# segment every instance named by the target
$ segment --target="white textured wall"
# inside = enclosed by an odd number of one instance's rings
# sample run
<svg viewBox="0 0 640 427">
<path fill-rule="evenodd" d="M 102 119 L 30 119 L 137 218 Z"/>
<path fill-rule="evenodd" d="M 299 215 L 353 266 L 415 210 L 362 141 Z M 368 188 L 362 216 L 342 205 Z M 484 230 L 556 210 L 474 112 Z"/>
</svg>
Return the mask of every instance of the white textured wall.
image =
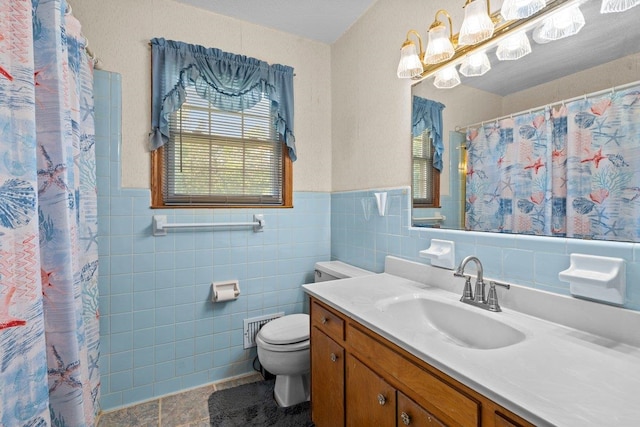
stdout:
<svg viewBox="0 0 640 427">
<path fill-rule="evenodd" d="M 149 188 L 150 160 L 146 145 L 150 128 L 150 48 L 147 44 L 151 38 L 162 37 L 224 50 L 294 67 L 295 71 L 295 133 L 298 151 L 298 160 L 294 165 L 294 191 L 331 191 L 331 85 L 330 46 L 252 24 L 218 15 L 168 0 L 72 0 L 73 12 L 83 25 L 83 32 L 89 41 L 90 47 L 100 59 L 103 69 L 120 73 L 122 77 L 123 116 L 122 121 L 122 185 L 131 188 Z"/>
</svg>

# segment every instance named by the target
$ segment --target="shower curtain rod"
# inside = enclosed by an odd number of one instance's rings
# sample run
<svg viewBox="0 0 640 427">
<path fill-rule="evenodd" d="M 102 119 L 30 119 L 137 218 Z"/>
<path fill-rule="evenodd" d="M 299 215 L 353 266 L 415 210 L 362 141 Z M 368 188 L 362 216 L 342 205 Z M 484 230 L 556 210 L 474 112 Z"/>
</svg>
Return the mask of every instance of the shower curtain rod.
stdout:
<svg viewBox="0 0 640 427">
<path fill-rule="evenodd" d="M 82 35 L 85 39 L 86 43 L 84 48 L 86 53 L 88 57 L 93 63 L 94 69 L 98 64 L 100 60 L 99 59 L 89 48 L 89 41 L 83 33 Z M 70 2 L 67 2 L 65 12 L 65 14 L 68 14 L 73 15 L 73 11 Z"/>
<path fill-rule="evenodd" d="M 485 120 L 464 126 L 456 126 L 454 131 L 461 132 L 473 127 L 482 126 L 487 123 L 497 122 L 504 119 L 523 114 L 528 113 L 548 107 L 559 105 L 563 105 L 566 103 L 582 99 L 590 98 L 607 93 L 613 93 L 617 91 L 623 90 L 633 86 L 640 85 L 640 81 L 633 82 L 618 86 L 614 86 L 608 89 L 606 89 L 559 101 L 528 109 L 515 113 L 508 114 L 494 119 Z"/>
</svg>

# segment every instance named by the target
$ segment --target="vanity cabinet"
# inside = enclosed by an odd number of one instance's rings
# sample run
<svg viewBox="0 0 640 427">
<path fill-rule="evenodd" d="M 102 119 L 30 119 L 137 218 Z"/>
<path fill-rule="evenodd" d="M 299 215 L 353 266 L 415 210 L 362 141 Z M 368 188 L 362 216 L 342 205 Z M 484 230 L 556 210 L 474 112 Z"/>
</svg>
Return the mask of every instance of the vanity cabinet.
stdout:
<svg viewBox="0 0 640 427">
<path fill-rule="evenodd" d="M 357 322 L 312 297 L 311 304 L 311 388 L 312 418 L 317 427 L 361 426 L 365 425 L 386 426 L 432 426 L 533 427 L 533 425 L 468 387 L 452 378 Z"/>
</svg>

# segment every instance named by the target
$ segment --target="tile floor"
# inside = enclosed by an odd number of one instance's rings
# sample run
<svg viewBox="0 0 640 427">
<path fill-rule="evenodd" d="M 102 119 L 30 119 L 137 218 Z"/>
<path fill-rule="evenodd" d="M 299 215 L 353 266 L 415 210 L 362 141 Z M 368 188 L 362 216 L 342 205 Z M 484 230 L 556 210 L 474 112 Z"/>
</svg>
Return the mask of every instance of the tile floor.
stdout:
<svg viewBox="0 0 640 427">
<path fill-rule="evenodd" d="M 155 400 L 142 403 L 132 406 L 100 414 L 96 427 L 128 427 L 132 426 L 157 427 L 210 427 L 209 419 L 208 402 L 209 397 L 213 392 L 264 379 L 257 373 L 209 385 L 172 395 L 162 397 Z"/>
</svg>

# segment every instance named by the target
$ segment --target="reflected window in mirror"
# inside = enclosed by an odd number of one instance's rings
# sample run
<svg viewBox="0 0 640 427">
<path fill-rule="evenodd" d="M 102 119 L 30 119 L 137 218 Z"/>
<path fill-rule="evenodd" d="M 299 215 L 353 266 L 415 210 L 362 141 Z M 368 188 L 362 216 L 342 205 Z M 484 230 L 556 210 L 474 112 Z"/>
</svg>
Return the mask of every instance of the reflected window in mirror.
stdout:
<svg viewBox="0 0 640 427">
<path fill-rule="evenodd" d="M 432 138 L 430 136 L 431 132 L 427 129 L 418 135 L 413 137 L 412 144 L 412 149 L 413 157 L 412 162 L 413 176 L 412 180 L 413 200 L 413 207 L 429 208 L 440 207 L 439 181 L 440 173 L 433 165 L 434 149 Z"/>
<path fill-rule="evenodd" d="M 413 207 L 430 208 L 440 207 L 440 190 L 439 179 L 443 166 L 443 154 L 444 148 L 442 134 L 442 113 L 445 106 L 441 103 L 414 95 L 412 101 L 412 176 Z"/>
</svg>

